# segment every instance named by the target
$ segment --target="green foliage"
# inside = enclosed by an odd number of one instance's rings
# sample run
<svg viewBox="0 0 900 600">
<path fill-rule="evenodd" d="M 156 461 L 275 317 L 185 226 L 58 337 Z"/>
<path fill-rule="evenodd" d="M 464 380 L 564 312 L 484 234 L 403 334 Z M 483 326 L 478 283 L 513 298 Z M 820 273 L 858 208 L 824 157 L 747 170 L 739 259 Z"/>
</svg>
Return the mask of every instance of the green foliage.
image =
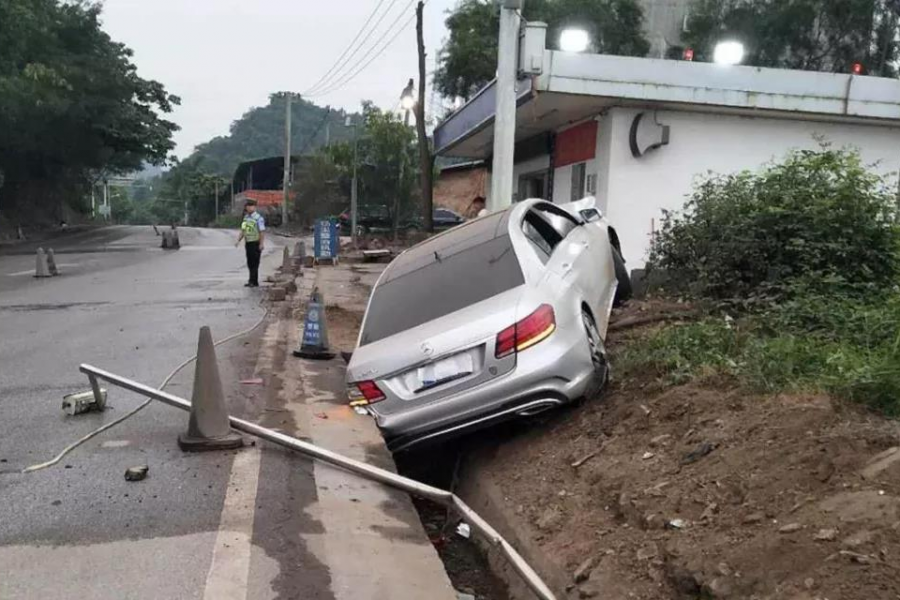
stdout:
<svg viewBox="0 0 900 600">
<path fill-rule="evenodd" d="M 240 228 L 243 216 L 235 214 L 220 214 L 213 223 L 212 226 L 217 228 L 236 229 Z"/>
<path fill-rule="evenodd" d="M 396 203 L 399 217 L 404 217 L 413 211 L 419 196 L 416 186 L 418 181 L 416 136 L 413 129 L 404 124 L 398 116 L 365 103 L 357 147 L 358 183 L 358 200 L 360 206 L 386 206 L 393 217 Z M 349 207 L 350 187 L 353 168 L 353 142 L 334 144 L 310 158 L 295 175 L 294 189 L 298 194 L 298 214 L 304 223 L 323 216 L 338 214 Z"/>
<path fill-rule="evenodd" d="M 267 106 L 253 108 L 231 124 L 229 135 L 216 137 L 196 147 L 194 151 L 184 162 L 190 164 L 202 164 L 203 171 L 230 178 L 241 162 L 276 156 L 284 156 L 285 93 L 270 94 Z M 308 101 L 294 98 L 291 109 L 292 131 L 292 155 L 305 155 L 324 145 L 329 134 L 332 142 L 338 142 L 349 139 L 350 134 L 344 124 L 347 115 L 344 111 L 316 105 Z"/>
<path fill-rule="evenodd" d="M 864 404 L 884 414 L 900 417 L 900 295 L 893 293 L 868 301 L 814 296 L 790 302 L 769 312 L 750 315 L 735 321 L 711 317 L 696 323 L 668 327 L 653 336 L 627 348 L 617 363 L 626 375 L 650 372 L 673 385 L 710 377 L 727 377 L 755 392 L 766 393 L 785 391 L 824 391 L 841 398 Z"/>
<path fill-rule="evenodd" d="M 495 3 L 490 0 L 464 0 L 450 13 L 445 23 L 450 35 L 440 54 L 440 65 L 434 77 L 434 85 L 444 96 L 468 98 L 493 79 L 496 71 L 497 41 L 499 26 L 499 14 Z M 548 39 L 551 46 L 555 45 L 563 28 L 575 24 L 591 31 L 595 52 L 618 55 L 645 56 L 649 50 L 649 44 L 642 32 L 643 13 L 639 3 L 634 0 L 529 0 L 525 9 L 525 17 L 533 21 L 548 22 Z"/>
<path fill-rule="evenodd" d="M 726 38 L 743 41 L 747 52 L 744 62 L 748 65 L 847 73 L 856 61 L 864 64 L 869 74 L 890 77 L 896 76 L 900 47 L 898 36 L 898 15 L 900 7 L 890 0 L 696 0 L 691 11 L 684 42 L 695 50 L 695 60 L 711 61 L 716 42 Z"/>
<path fill-rule="evenodd" d="M 816 151 L 798 151 L 756 174 L 713 176 L 699 183 L 683 214 L 667 216 L 651 251 L 653 267 L 666 269 L 676 282 L 687 282 L 679 291 L 699 300 L 734 309 L 737 318 L 708 317 L 696 323 L 668 327 L 626 350 L 620 360 L 626 373 L 651 372 L 672 384 L 707 377 L 728 377 L 756 392 L 820 391 L 861 403 L 888 415 L 900 416 L 900 234 L 898 227 L 896 186 L 865 170 L 855 152 L 824 147 Z"/>
<path fill-rule="evenodd" d="M 179 99 L 168 94 L 160 83 L 139 77 L 131 60 L 131 50 L 112 40 L 100 27 L 100 5 L 85 1 L 65 2 L 58 0 L 3 0 L 0 4 L 0 138 L 1 207 L 26 209 L 79 196 L 89 182 L 101 174 L 119 174 L 139 170 L 145 162 L 162 163 L 173 147 L 171 136 L 177 127 L 159 115 L 170 112 Z"/>
<path fill-rule="evenodd" d="M 900 268 L 900 232 L 898 228 L 896 185 L 866 170 L 853 150 L 835 150 L 825 146 L 815 151 L 794 151 L 782 162 L 755 173 L 745 172 L 734 175 L 712 175 L 698 184 L 681 214 L 665 214 L 661 230 L 652 245 L 650 266 L 668 272 L 682 292 L 693 297 L 752 306 L 785 300 L 795 294 L 834 292 L 859 296 L 894 285 Z"/>
</svg>

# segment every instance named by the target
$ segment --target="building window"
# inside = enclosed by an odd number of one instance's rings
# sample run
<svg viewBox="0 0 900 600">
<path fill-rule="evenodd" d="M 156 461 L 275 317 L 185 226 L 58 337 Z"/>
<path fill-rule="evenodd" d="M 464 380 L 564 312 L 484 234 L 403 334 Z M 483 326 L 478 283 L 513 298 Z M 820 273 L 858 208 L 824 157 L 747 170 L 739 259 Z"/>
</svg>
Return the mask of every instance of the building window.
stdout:
<svg viewBox="0 0 900 600">
<path fill-rule="evenodd" d="M 579 163 L 572 166 L 571 201 L 576 201 L 582 199 L 585 195 L 586 173 L 586 163 Z"/>
</svg>

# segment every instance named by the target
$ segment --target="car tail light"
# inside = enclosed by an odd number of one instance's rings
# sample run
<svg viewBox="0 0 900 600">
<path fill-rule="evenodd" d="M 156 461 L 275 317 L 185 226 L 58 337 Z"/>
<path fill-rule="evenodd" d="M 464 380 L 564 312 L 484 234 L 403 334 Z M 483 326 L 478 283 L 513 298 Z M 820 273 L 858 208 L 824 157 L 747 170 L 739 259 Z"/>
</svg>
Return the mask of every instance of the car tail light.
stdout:
<svg viewBox="0 0 900 600">
<path fill-rule="evenodd" d="M 385 399 L 385 396 L 374 381 L 368 380 L 351 384 L 348 388 L 348 396 L 351 406 L 361 406 L 378 402 Z"/>
<path fill-rule="evenodd" d="M 536 344 L 550 336 L 556 329 L 554 310 L 550 305 L 544 304 L 527 317 L 513 325 L 501 331 L 497 336 L 495 347 L 495 358 L 503 358 L 513 353 L 522 351 Z"/>
</svg>

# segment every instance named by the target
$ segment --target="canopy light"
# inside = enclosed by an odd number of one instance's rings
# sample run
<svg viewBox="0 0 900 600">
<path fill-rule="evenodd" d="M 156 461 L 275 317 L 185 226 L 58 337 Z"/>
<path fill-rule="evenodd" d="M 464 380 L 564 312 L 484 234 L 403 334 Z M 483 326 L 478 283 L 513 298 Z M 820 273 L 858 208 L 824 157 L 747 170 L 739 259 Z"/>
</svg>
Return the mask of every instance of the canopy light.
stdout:
<svg viewBox="0 0 900 600">
<path fill-rule="evenodd" d="M 574 29 L 564 29 L 560 35 L 559 43 L 561 51 L 570 52 L 583 52 L 587 50 L 590 44 L 590 36 L 586 30 Z"/>
<path fill-rule="evenodd" d="M 744 59 L 744 47 L 742 43 L 735 41 L 723 41 L 716 45 L 714 52 L 714 62 L 718 64 L 727 65 L 737 65 Z"/>
</svg>

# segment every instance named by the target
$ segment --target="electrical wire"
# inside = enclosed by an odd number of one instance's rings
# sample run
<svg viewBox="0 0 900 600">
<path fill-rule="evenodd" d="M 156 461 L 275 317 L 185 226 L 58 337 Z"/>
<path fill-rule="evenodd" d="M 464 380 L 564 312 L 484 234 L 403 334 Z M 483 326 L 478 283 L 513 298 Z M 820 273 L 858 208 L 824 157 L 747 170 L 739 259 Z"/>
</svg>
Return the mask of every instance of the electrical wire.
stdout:
<svg viewBox="0 0 900 600">
<path fill-rule="evenodd" d="M 56 465 L 68 454 L 91 439 L 103 432 L 119 424 L 138 413 L 152 402 L 153 398 L 147 398 L 144 402 L 121 417 L 96 429 L 68 446 L 54 458 L 46 462 L 33 465 L 23 469 L 22 473 L 30 473 Z M 271 310 L 268 307 L 258 321 L 251 327 L 215 342 L 212 346 L 216 347 L 234 339 L 250 333 L 263 323 Z M 163 380 L 158 389 L 163 390 L 168 383 L 185 367 L 198 359 L 196 354 L 180 364 Z"/>
<path fill-rule="evenodd" d="M 347 75 L 342 79 L 310 95 L 310 97 L 318 97 L 329 94 L 342 88 L 349 83 L 387 50 L 401 33 L 406 29 L 415 18 L 415 13 L 398 29 L 394 33 L 375 53 L 375 48 L 384 40 L 390 31 L 400 20 L 405 12 L 413 5 L 416 0 L 410 0 L 410 1 L 388 28 L 382 37 L 372 45 L 366 53 L 369 57 L 368 60 L 361 64 L 358 68 Z"/>
<path fill-rule="evenodd" d="M 348 57 L 347 54 L 368 26 L 379 9 L 383 4 L 385 0 L 379 0 L 379 2 L 351 42 L 327 72 L 306 91 L 302 95 L 307 95 L 313 93 L 317 88 L 321 87 L 333 73 L 336 78 L 345 65 L 357 54 L 359 50 L 368 40 L 380 24 L 396 3 L 398 0 L 391 0 L 391 2 L 365 37 Z"/>
</svg>

